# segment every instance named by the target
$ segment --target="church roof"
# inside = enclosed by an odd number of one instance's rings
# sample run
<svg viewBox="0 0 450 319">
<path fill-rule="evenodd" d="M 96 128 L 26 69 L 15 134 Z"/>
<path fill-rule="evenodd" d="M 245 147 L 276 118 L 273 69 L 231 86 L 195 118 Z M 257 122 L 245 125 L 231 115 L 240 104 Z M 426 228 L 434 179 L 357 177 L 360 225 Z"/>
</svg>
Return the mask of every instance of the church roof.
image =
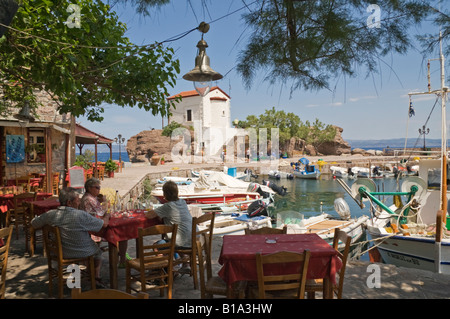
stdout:
<svg viewBox="0 0 450 319">
<path fill-rule="evenodd" d="M 190 90 L 192 91 L 187 91 L 181 92 L 172 96 L 168 97 L 167 100 L 175 99 L 177 97 L 187 98 L 188 97 L 199 96 L 199 93 L 195 90 Z M 230 96 L 217 86 L 211 88 L 210 92 L 217 89 L 220 91 L 230 99 Z M 214 97 L 213 97 L 210 99 L 218 99 Z"/>
</svg>

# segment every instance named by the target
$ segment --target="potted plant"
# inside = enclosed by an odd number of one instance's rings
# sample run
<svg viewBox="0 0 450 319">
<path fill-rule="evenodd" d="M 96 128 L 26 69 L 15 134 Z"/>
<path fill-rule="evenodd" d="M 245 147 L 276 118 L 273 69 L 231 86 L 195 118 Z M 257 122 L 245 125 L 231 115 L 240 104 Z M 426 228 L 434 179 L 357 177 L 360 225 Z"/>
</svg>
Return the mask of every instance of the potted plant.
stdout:
<svg viewBox="0 0 450 319">
<path fill-rule="evenodd" d="M 164 165 L 165 161 L 164 156 L 162 156 L 160 161 L 161 165 Z"/>
<path fill-rule="evenodd" d="M 37 144 L 30 144 L 25 147 L 25 150 L 28 154 L 28 161 L 31 162 L 45 162 L 45 148 L 43 145 Z"/>
<path fill-rule="evenodd" d="M 110 178 L 114 177 L 114 173 L 118 166 L 115 162 L 110 159 L 108 159 L 105 163 L 105 170 Z"/>
</svg>

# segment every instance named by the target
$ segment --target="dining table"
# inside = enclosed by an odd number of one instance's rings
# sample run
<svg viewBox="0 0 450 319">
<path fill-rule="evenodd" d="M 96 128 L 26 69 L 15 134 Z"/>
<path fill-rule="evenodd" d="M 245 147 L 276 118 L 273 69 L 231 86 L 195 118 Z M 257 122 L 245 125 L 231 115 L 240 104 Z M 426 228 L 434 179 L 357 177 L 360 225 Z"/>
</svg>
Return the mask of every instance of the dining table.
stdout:
<svg viewBox="0 0 450 319">
<path fill-rule="evenodd" d="M 241 235 L 227 235 L 223 237 L 223 243 L 218 262 L 222 266 L 218 274 L 227 284 L 230 290 L 234 283 L 240 281 L 257 282 L 256 261 L 256 253 L 269 254 L 284 251 L 302 253 L 306 250 L 310 251 L 310 260 L 307 275 L 307 279 L 323 279 L 323 293 L 324 299 L 333 298 L 332 288 L 336 281 L 336 274 L 342 266 L 342 262 L 338 256 L 337 251 L 318 235 L 313 233 L 305 234 L 263 234 Z M 283 274 L 283 270 L 289 269 L 288 264 L 283 267 L 272 268 L 273 274 Z"/>
<path fill-rule="evenodd" d="M 162 223 L 159 218 L 154 218 L 150 219 L 145 216 L 145 210 L 136 209 L 138 210 L 121 211 L 113 213 L 109 221 L 109 224 L 103 232 L 102 236 L 108 243 L 109 262 L 110 280 L 110 289 L 118 289 L 118 242 L 134 239 L 136 240 L 136 251 L 138 248 L 138 229 L 150 227 Z"/>
<path fill-rule="evenodd" d="M 50 210 L 58 208 L 60 205 L 59 199 L 53 196 L 48 198 L 41 200 L 32 201 L 31 203 L 33 206 L 33 214 L 36 216 L 40 215 Z"/>
<path fill-rule="evenodd" d="M 6 212 L 9 210 L 14 208 L 14 193 L 8 193 L 6 194 L 0 194 L 0 225 L 1 227 L 4 223 L 6 226 Z M 36 201 L 40 201 L 48 198 L 52 196 L 53 195 L 52 193 L 40 192 L 41 193 L 37 193 Z"/>
</svg>

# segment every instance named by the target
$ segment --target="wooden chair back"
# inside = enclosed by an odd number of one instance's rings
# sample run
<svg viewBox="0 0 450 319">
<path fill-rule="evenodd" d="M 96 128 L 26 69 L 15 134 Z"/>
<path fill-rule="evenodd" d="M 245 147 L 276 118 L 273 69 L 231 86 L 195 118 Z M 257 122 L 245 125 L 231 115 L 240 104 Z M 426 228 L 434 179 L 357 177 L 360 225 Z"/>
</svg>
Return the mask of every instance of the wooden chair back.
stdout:
<svg viewBox="0 0 450 319">
<path fill-rule="evenodd" d="M 167 289 L 167 298 L 172 299 L 173 273 L 173 264 L 175 248 L 175 241 L 178 225 L 174 224 L 173 226 L 165 225 L 156 225 L 151 227 L 138 229 L 137 253 L 138 258 L 132 260 L 128 260 L 126 264 L 126 289 L 127 293 L 131 293 L 132 288 L 130 284 L 134 281 L 140 282 L 141 286 L 141 291 L 145 292 L 147 289 L 147 282 L 157 280 L 158 284 L 149 289 L 159 289 L 161 297 L 164 295 L 164 290 Z M 163 236 L 170 236 L 170 240 L 166 242 L 161 241 L 150 243 L 151 237 L 156 235 Z M 139 271 L 138 275 L 131 275 L 131 268 Z"/>
<path fill-rule="evenodd" d="M 80 288 L 72 288 L 71 295 L 72 299 L 149 299 L 149 294 L 140 292 L 136 296 L 119 290 L 113 289 L 98 289 L 82 292 Z"/>
<path fill-rule="evenodd" d="M 336 228 L 333 241 L 333 247 L 337 252 L 338 256 L 342 262 L 342 266 L 339 272 L 339 280 L 337 285 L 334 290 L 336 294 L 338 299 L 342 298 L 343 285 L 344 281 L 346 266 L 351 246 L 351 238 L 346 232 Z M 339 249 L 339 243 L 344 243 L 344 250 L 341 252 Z"/>
<path fill-rule="evenodd" d="M 258 281 L 258 297 L 261 299 L 266 299 L 266 293 L 268 292 L 275 297 L 286 298 L 291 295 L 297 299 L 303 299 L 305 295 L 305 290 L 307 274 L 310 256 L 310 252 L 306 249 L 303 254 L 284 251 L 266 255 L 259 253 L 256 254 L 256 265 Z M 298 266 L 294 267 L 297 271 L 275 275 L 270 274 L 267 268 L 272 267 L 277 267 L 274 269 L 279 269 L 281 265 L 288 263 L 298 263 Z M 283 294 L 283 292 L 289 292 L 289 295 Z"/>
<path fill-rule="evenodd" d="M 201 297 L 203 299 L 213 298 L 214 295 L 230 298 L 236 298 L 243 299 L 245 294 L 246 282 L 240 281 L 233 285 L 230 289 L 224 280 L 218 276 L 213 276 L 211 253 L 212 251 L 211 246 L 212 242 L 211 238 L 213 235 L 209 233 L 204 233 L 204 240 L 200 239 L 196 241 L 196 252 L 198 263 L 198 267 L 200 287 Z"/>
<path fill-rule="evenodd" d="M 30 190 L 30 182 L 31 176 L 27 175 L 23 175 L 25 176 L 16 177 L 15 180 L 15 185 L 18 186 L 23 186 L 24 192 L 29 192 Z"/>
<path fill-rule="evenodd" d="M 245 233 L 246 235 L 253 234 L 287 234 L 287 226 L 284 226 L 282 229 L 269 227 L 264 227 L 256 229 L 252 229 L 252 230 L 248 228 L 245 229 Z"/>
<path fill-rule="evenodd" d="M 60 175 L 60 173 L 58 172 L 54 172 L 52 175 L 52 192 L 54 196 L 58 196 L 59 194 Z"/>
<path fill-rule="evenodd" d="M 14 222 L 16 233 L 16 237 L 18 240 L 19 236 L 19 226 L 22 226 L 21 225 L 25 227 L 25 210 L 23 204 L 23 202 L 28 202 L 35 201 L 37 198 L 37 193 L 31 192 L 27 192 L 23 193 L 14 195 L 13 200 L 13 206 L 14 204 L 13 212 L 9 214 L 10 222 Z M 12 221 L 11 217 L 12 219 L 13 217 L 14 221 Z"/>
<path fill-rule="evenodd" d="M 22 204 L 24 211 L 24 220 L 25 242 L 25 249 L 29 254 L 31 258 L 34 254 L 37 242 L 43 242 L 42 235 L 37 235 L 35 230 L 31 224 L 31 220 L 35 217 L 34 210 L 34 205 L 28 201 L 24 201 Z"/>
<path fill-rule="evenodd" d="M 177 261 L 176 265 L 188 262 L 190 263 L 191 271 L 191 276 L 193 277 L 194 289 L 198 289 L 198 273 L 197 268 L 198 260 L 197 262 L 196 241 L 199 240 L 203 241 L 207 240 L 209 241 L 208 246 L 211 250 L 212 236 L 214 227 L 215 213 L 206 213 L 199 216 L 192 218 L 191 245 L 191 249 L 176 249 L 175 251 L 181 255 L 181 258 Z M 211 254 L 211 251 L 208 253 Z"/>
<path fill-rule="evenodd" d="M 6 280 L 7 266 L 10 244 L 12 235 L 13 227 L 9 226 L 10 227 L 0 229 L 0 299 L 5 299 L 6 284 Z"/>
<path fill-rule="evenodd" d="M 72 264 L 87 264 L 89 268 L 88 271 L 91 282 L 91 288 L 95 289 L 96 285 L 95 278 L 94 258 L 91 256 L 84 258 L 74 258 L 68 259 L 64 258 L 60 232 L 59 228 L 54 226 L 46 225 L 43 228 L 43 234 L 45 250 L 47 256 L 49 276 L 49 296 L 52 296 L 53 277 L 57 279 L 58 287 L 58 297 L 63 298 L 64 278 L 63 279 L 65 267 Z"/>
</svg>

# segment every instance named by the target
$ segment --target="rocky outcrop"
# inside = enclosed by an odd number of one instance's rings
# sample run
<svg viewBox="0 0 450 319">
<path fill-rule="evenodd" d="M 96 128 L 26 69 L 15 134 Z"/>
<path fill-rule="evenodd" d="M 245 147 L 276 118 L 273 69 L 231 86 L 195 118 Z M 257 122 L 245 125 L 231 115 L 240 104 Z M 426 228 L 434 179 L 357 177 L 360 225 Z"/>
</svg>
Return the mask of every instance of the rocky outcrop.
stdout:
<svg viewBox="0 0 450 319">
<path fill-rule="evenodd" d="M 337 126 L 333 126 L 336 130 L 336 134 L 334 139 L 333 141 L 321 143 L 320 145 L 316 146 L 316 150 L 322 155 L 342 155 L 351 154 L 351 148 L 350 144 L 343 139 L 342 136 L 343 129 Z"/>
<path fill-rule="evenodd" d="M 170 137 L 161 136 L 162 130 L 147 130 L 141 132 L 136 135 L 131 137 L 127 142 L 127 151 L 131 162 L 149 162 L 151 157 L 156 153 L 160 155 L 160 156 L 164 156 L 165 160 L 169 160 L 170 158 L 171 141 Z"/>
</svg>

